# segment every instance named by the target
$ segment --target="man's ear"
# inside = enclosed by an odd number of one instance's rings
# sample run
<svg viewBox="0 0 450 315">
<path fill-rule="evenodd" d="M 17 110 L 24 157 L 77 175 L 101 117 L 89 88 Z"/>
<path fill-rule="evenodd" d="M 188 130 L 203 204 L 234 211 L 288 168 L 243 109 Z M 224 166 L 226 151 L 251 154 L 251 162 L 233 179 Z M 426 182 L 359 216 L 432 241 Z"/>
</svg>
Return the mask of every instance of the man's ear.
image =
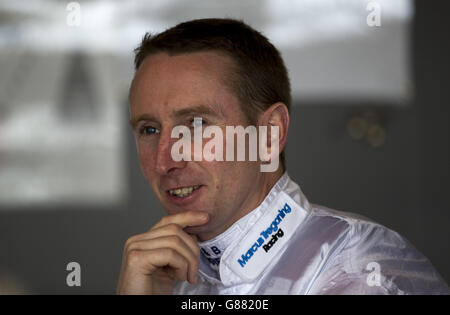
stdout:
<svg viewBox="0 0 450 315">
<path fill-rule="evenodd" d="M 260 117 L 259 122 L 259 126 L 267 126 L 267 130 L 270 135 L 271 130 L 271 126 L 277 126 L 279 131 L 279 136 L 278 140 L 279 152 L 281 153 L 284 149 L 286 145 L 287 141 L 288 131 L 290 119 L 289 114 L 288 108 L 283 102 L 278 102 L 273 104 L 267 109 L 264 112 Z M 270 140 L 267 144 L 269 150 L 270 150 L 271 142 Z M 271 139 L 270 136 L 267 138 Z"/>
</svg>

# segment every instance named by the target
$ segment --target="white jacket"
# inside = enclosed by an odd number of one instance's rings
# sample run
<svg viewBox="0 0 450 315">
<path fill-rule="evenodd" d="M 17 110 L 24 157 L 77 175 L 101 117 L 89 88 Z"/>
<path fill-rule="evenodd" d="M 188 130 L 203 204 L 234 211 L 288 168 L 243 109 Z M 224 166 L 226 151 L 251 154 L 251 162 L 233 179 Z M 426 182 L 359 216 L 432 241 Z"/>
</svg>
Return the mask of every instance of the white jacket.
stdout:
<svg viewBox="0 0 450 315">
<path fill-rule="evenodd" d="M 202 251 L 197 284 L 193 285 L 187 282 L 178 282 L 174 289 L 174 294 L 427 294 L 450 294 L 450 289 L 434 269 L 428 260 L 403 238 L 399 234 L 363 217 L 330 209 L 309 203 L 296 183 L 285 173 L 258 207 L 235 223 L 226 231 L 212 240 L 199 243 Z"/>
</svg>

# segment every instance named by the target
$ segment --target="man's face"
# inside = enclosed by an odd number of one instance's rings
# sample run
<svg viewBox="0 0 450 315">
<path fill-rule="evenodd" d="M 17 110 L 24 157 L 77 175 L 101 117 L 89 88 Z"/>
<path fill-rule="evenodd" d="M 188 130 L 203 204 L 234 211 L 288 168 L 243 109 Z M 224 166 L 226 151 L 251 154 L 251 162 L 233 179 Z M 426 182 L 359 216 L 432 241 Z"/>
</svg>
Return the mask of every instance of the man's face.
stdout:
<svg viewBox="0 0 450 315">
<path fill-rule="evenodd" d="M 162 53 L 148 56 L 140 66 L 132 84 L 130 96 L 130 114 L 136 139 L 140 164 L 145 177 L 168 214 L 173 214 L 189 210 L 209 212 L 210 220 L 203 226 L 186 228 L 188 233 L 197 234 L 201 240 L 209 239 L 223 232 L 244 214 L 256 207 L 262 200 L 267 192 L 260 191 L 264 181 L 258 162 L 240 161 L 182 161 L 176 162 L 172 159 L 171 152 L 172 145 L 179 140 L 171 137 L 172 128 L 180 125 L 189 127 L 193 136 L 193 127 L 194 117 L 203 117 L 203 127 L 214 125 L 221 128 L 225 139 L 225 126 L 247 126 L 247 120 L 241 109 L 237 97 L 224 85 L 224 78 L 232 61 L 227 57 L 214 52 L 199 52 L 172 56 Z M 188 196 L 183 197 L 173 196 L 170 191 L 188 187 L 186 194 L 195 188 Z M 209 140 L 204 138 L 203 145 Z"/>
</svg>

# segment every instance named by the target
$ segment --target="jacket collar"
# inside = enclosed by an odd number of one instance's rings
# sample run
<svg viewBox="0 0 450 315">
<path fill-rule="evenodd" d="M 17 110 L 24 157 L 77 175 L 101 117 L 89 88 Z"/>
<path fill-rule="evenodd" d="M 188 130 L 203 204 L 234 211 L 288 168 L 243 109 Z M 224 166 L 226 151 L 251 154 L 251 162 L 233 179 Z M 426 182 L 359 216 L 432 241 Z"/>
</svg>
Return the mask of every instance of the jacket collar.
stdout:
<svg viewBox="0 0 450 315">
<path fill-rule="evenodd" d="M 205 258 L 201 256 L 199 272 L 200 277 L 213 284 L 222 284 L 226 286 L 255 281 L 270 264 L 276 258 L 284 251 L 289 240 L 310 211 L 310 205 L 297 184 L 291 180 L 286 171 L 277 182 L 260 205 L 248 214 L 234 223 L 231 227 L 211 241 L 200 243 L 201 248 L 217 244 L 224 250 L 220 260 L 218 271 L 212 270 Z"/>
</svg>

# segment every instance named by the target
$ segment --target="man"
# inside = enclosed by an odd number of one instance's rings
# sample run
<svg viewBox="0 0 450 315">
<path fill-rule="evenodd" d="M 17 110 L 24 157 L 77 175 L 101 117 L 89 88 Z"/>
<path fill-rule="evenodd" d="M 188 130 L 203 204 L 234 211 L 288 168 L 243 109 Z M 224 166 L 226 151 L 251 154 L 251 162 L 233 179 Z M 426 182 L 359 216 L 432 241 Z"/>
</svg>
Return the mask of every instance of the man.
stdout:
<svg viewBox="0 0 450 315">
<path fill-rule="evenodd" d="M 265 37 L 242 22 L 228 19 L 204 19 L 182 23 L 156 36 L 146 35 L 136 51 L 136 73 L 130 89 L 130 121 L 135 133 L 139 159 L 144 176 L 168 214 L 147 232 L 131 237 L 124 246 L 122 267 L 117 290 L 121 294 L 396 294 L 449 293 L 448 288 L 427 260 L 395 232 L 364 218 L 310 204 L 297 185 L 287 175 L 283 151 L 287 140 L 291 99 L 287 70 L 278 51 Z M 195 158 L 196 152 L 190 148 L 183 159 L 174 159 L 174 148 L 179 140 L 172 131 L 181 126 L 195 132 L 196 128 L 214 126 L 225 132 L 227 126 L 270 126 L 265 143 L 268 153 L 255 160 L 249 159 L 252 148 L 247 142 L 245 159 L 228 160 Z M 262 172 L 260 166 L 278 158 L 279 149 L 281 164 L 272 172 Z M 240 147 L 227 144 L 216 146 L 214 152 Z M 207 144 L 204 140 L 201 144 L 205 149 Z"/>
</svg>

